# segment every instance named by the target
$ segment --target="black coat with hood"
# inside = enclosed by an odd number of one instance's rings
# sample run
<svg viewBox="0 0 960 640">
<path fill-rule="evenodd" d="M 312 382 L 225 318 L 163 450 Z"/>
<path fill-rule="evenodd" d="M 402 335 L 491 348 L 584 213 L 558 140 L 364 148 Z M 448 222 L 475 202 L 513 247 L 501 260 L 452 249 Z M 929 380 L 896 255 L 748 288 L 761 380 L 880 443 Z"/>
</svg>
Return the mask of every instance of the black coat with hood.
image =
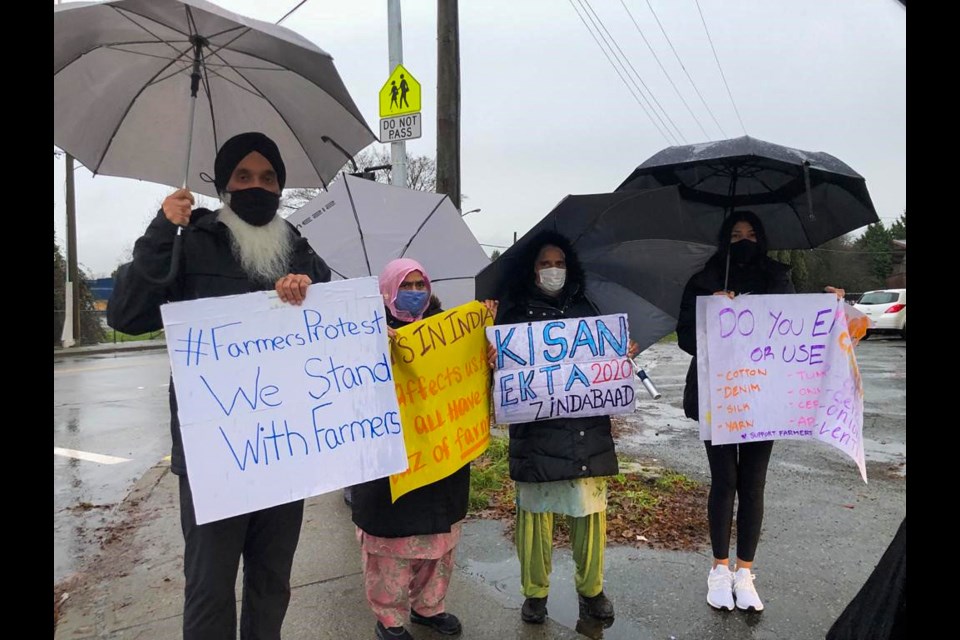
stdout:
<svg viewBox="0 0 960 640">
<path fill-rule="evenodd" d="M 619 471 L 609 416 L 590 416 L 578 418 L 562 418 L 513 424 L 509 425 L 509 476 L 515 481 L 538 482 L 616 475 Z M 573 249 L 565 236 L 546 231 L 531 241 L 519 262 L 522 266 L 519 273 L 510 274 L 512 290 L 500 305 L 495 324 L 508 324 L 543 321 L 561 318 L 575 318 L 599 315 L 599 310 L 586 298 L 584 274 Z M 534 264 L 540 249 L 547 244 L 557 246 L 564 252 L 566 263 L 566 282 L 557 296 L 548 295 L 535 284 Z"/>
<path fill-rule="evenodd" d="M 160 305 L 171 302 L 271 290 L 276 283 L 250 279 L 234 254 L 229 228 L 217 219 L 216 212 L 199 207 L 192 212 L 189 223 L 183 230 L 178 275 L 168 286 L 154 284 L 143 278 L 142 272 L 155 279 L 163 278 L 170 270 L 173 243 L 178 226 L 168 221 L 161 210 L 135 244 L 133 265 L 124 265 L 118 271 L 108 307 L 108 320 L 111 327 L 125 333 L 138 334 L 162 329 Z M 293 226 L 287 223 L 290 231 L 296 238 L 287 273 L 308 275 L 313 283 L 328 282 L 331 276 L 330 269 Z M 171 469 L 176 475 L 186 475 L 187 471 L 178 421 L 176 394 L 171 377 L 169 389 L 172 444 Z"/>
<path fill-rule="evenodd" d="M 354 523 L 366 533 L 379 537 L 389 538 L 448 533 L 453 525 L 466 517 L 469 496 L 470 466 L 469 462 L 451 475 L 409 492 L 392 502 L 389 477 L 377 479 L 352 487 L 352 518 Z M 442 312 L 441 304 L 437 296 L 431 296 L 423 318 Z M 410 324 L 394 317 L 387 308 L 387 324 L 394 329 Z"/>
<path fill-rule="evenodd" d="M 693 357 L 687 373 L 683 397 L 683 406 L 686 417 L 699 421 L 698 384 L 697 375 L 696 300 L 698 296 L 706 296 L 725 289 L 725 277 L 731 230 L 736 221 L 745 220 L 751 223 L 757 233 L 758 240 L 754 258 L 741 265 L 731 258 L 726 289 L 737 294 L 787 294 L 796 292 L 787 266 L 766 256 L 767 242 L 760 221 L 751 212 L 741 211 L 733 214 L 724 224 L 720 232 L 720 250 L 710 258 L 702 270 L 690 278 L 683 292 L 677 326 L 678 346 Z"/>
</svg>

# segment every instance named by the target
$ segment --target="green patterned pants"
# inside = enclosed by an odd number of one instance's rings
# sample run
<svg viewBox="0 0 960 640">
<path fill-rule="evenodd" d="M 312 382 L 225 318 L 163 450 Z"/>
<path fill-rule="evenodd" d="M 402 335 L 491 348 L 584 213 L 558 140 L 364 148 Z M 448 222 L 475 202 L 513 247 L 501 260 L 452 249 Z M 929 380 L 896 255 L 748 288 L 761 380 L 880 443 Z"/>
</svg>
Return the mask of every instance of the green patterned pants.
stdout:
<svg viewBox="0 0 960 640">
<path fill-rule="evenodd" d="M 517 509 L 515 540 L 521 568 L 521 580 L 522 592 L 525 597 L 541 598 L 548 596 L 550 575 L 552 567 L 552 549 L 554 513 L 535 513 Z M 572 549 L 576 567 L 575 582 L 577 592 L 587 597 L 593 597 L 603 590 L 603 567 L 606 532 L 606 512 L 602 511 L 581 517 L 565 516 L 570 529 Z"/>
</svg>

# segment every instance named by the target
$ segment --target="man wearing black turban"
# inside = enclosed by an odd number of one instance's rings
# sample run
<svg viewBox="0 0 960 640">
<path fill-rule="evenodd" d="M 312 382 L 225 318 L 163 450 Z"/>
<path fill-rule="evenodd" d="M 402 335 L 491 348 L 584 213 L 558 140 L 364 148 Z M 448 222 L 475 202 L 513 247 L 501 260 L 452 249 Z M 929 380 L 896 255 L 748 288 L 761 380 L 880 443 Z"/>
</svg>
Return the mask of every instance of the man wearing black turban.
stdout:
<svg viewBox="0 0 960 640">
<path fill-rule="evenodd" d="M 164 199 L 161 210 L 135 245 L 133 268 L 119 271 L 108 313 L 114 329 L 134 335 L 163 328 L 159 307 L 164 302 L 195 299 L 275 289 L 282 301 L 300 305 L 310 284 L 330 281 L 330 269 L 291 225 L 276 215 L 287 172 L 276 143 L 261 133 L 249 131 L 227 140 L 216 155 L 213 181 L 224 205 L 216 211 L 193 207 L 193 195 L 183 188 Z M 171 470 L 179 476 L 181 523 L 185 541 L 184 568 L 186 581 L 182 632 L 185 640 L 235 640 L 237 624 L 234 590 L 240 557 L 244 561 L 243 600 L 240 624 L 241 639 L 278 639 L 290 596 L 290 575 L 303 517 L 303 500 L 201 525 L 197 525 L 179 425 L 176 394 L 171 377 L 169 390 L 172 440 Z M 184 228 L 176 278 L 167 284 L 155 284 L 171 271 L 172 247 L 178 226 Z"/>
</svg>

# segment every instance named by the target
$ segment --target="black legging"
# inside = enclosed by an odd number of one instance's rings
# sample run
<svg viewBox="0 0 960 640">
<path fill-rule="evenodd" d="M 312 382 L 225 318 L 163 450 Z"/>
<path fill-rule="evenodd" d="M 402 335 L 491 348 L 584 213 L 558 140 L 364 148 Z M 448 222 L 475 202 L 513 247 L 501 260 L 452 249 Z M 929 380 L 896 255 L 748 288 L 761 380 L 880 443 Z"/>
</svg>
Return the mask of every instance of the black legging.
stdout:
<svg viewBox="0 0 960 640">
<path fill-rule="evenodd" d="M 711 473 L 711 485 L 708 503 L 708 517 L 714 558 L 728 558 L 735 496 L 739 496 L 739 505 L 737 511 L 737 558 L 752 563 L 758 545 L 763 515 L 764 487 L 773 441 L 764 441 L 741 444 L 732 444 L 712 446 L 710 440 L 705 442 Z"/>
</svg>

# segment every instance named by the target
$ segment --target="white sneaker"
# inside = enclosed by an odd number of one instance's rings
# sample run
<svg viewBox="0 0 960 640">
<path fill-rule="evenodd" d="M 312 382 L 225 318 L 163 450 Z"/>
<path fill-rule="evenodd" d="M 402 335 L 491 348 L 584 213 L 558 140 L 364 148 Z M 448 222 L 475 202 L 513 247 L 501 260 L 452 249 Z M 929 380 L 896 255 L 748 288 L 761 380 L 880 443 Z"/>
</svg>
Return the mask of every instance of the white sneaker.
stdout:
<svg viewBox="0 0 960 640">
<path fill-rule="evenodd" d="M 737 570 L 733 576 L 733 589 L 736 600 L 736 607 L 745 611 L 754 611 L 758 612 L 763 610 L 764 606 L 760 599 L 753 583 L 755 578 L 749 569 L 743 568 Z"/>
<path fill-rule="evenodd" d="M 708 588 L 707 601 L 710 606 L 716 609 L 732 611 L 734 608 L 734 597 L 733 592 L 734 576 L 727 565 L 720 564 L 709 572 L 707 582 Z"/>
</svg>

